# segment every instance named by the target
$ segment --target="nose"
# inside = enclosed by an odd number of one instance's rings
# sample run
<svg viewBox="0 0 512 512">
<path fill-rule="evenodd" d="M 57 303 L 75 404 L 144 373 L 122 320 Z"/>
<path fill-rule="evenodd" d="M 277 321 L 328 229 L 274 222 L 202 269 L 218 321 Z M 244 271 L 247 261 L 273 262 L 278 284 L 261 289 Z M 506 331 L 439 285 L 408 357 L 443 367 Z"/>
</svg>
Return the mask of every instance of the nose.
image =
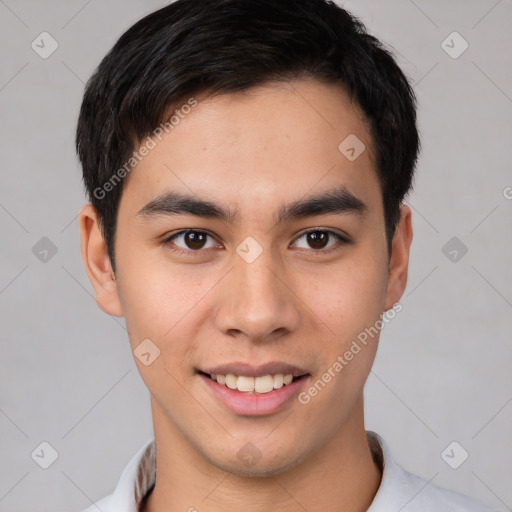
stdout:
<svg viewBox="0 0 512 512">
<path fill-rule="evenodd" d="M 277 258 L 272 260 L 271 250 L 267 249 L 254 261 L 250 263 L 235 255 L 233 268 L 223 281 L 222 296 L 217 309 L 215 318 L 217 327 L 222 333 L 233 337 L 246 338 L 252 341 L 264 341 L 278 338 L 296 330 L 300 321 L 299 299 L 293 290 L 293 281 L 290 275 L 286 273 Z"/>
</svg>

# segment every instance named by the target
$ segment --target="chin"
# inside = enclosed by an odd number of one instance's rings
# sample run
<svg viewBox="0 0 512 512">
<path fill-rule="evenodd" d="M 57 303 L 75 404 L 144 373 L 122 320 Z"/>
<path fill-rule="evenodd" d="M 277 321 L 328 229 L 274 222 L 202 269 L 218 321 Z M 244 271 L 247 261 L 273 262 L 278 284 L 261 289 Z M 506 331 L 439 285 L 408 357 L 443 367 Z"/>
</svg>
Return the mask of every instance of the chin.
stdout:
<svg viewBox="0 0 512 512">
<path fill-rule="evenodd" d="M 244 478 L 269 478 L 277 476 L 290 470 L 299 465 L 308 455 L 304 453 L 299 454 L 296 450 L 292 450 L 288 453 L 282 453 L 275 454 L 271 458 L 265 457 L 264 453 L 259 453 L 254 450 L 252 457 L 248 457 L 252 450 L 248 447 L 252 444 L 249 441 L 243 448 L 233 455 L 229 453 L 229 458 L 205 456 L 213 466 L 233 475 Z"/>
</svg>

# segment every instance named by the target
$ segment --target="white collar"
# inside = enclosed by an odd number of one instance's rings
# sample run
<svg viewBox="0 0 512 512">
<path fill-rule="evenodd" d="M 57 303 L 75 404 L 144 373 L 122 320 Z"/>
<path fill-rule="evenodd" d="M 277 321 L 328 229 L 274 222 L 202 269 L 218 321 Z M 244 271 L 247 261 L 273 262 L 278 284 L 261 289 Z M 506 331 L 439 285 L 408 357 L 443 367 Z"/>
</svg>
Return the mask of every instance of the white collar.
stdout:
<svg viewBox="0 0 512 512">
<path fill-rule="evenodd" d="M 376 433 L 372 431 L 366 431 L 373 458 L 383 468 L 381 484 L 367 512 L 430 512 L 434 511 L 439 512 L 498 512 L 457 492 L 440 488 L 428 482 L 422 478 L 406 471 L 396 464 L 392 457 L 387 443 Z M 113 494 L 104 498 L 82 512 L 97 512 L 98 508 L 104 512 L 137 512 L 142 499 L 155 482 L 156 470 L 156 459 L 154 439 L 149 439 L 133 457 L 123 471 Z"/>
</svg>

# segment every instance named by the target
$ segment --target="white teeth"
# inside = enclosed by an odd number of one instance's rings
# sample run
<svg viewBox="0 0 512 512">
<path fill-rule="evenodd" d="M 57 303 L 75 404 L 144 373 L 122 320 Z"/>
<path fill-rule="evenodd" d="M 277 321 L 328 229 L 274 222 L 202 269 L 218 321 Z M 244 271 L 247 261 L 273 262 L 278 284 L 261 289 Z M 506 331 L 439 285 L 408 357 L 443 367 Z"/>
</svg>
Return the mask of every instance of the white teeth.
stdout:
<svg viewBox="0 0 512 512">
<path fill-rule="evenodd" d="M 232 374 L 227 374 L 225 377 L 226 383 L 225 381 L 225 385 L 231 389 L 236 389 L 237 387 L 237 382 L 238 378 Z"/>
<path fill-rule="evenodd" d="M 264 376 L 255 378 L 255 383 L 254 390 L 258 393 L 268 393 L 274 389 L 274 379 L 271 375 Z"/>
<path fill-rule="evenodd" d="M 284 381 L 284 379 L 283 374 L 278 374 L 274 376 L 273 381 L 273 385 L 274 389 L 278 389 L 282 387 L 283 387 Z"/>
<path fill-rule="evenodd" d="M 285 375 L 281 374 L 271 375 L 267 375 L 259 377 L 237 376 L 230 374 L 225 375 L 217 374 L 211 374 L 211 378 L 219 383 L 219 384 L 224 385 L 231 389 L 240 391 L 240 392 L 261 394 L 268 393 L 289 384 L 293 381 L 293 375 L 289 374 Z"/>
<path fill-rule="evenodd" d="M 250 392 L 254 391 L 254 380 L 256 380 L 252 377 L 239 376 L 237 380 L 237 387 L 238 391 L 245 392 Z"/>
</svg>

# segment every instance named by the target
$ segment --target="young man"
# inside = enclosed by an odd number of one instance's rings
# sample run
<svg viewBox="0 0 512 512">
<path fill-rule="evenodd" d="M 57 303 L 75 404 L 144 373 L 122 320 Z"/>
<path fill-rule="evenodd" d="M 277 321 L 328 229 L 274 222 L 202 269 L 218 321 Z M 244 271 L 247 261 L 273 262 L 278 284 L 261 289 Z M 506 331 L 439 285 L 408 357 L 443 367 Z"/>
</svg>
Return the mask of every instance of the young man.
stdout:
<svg viewBox="0 0 512 512">
<path fill-rule="evenodd" d="M 125 317 L 130 342 L 141 376 L 150 391 L 155 440 L 142 447 L 123 473 L 114 493 L 88 508 L 105 512 L 252 511 L 489 511 L 487 507 L 457 493 L 436 487 L 396 466 L 382 437 L 364 428 L 363 388 L 376 354 L 380 328 L 398 311 L 407 280 L 409 250 L 412 238 L 411 210 L 402 203 L 411 186 L 418 149 L 414 93 L 390 54 L 348 12 L 325 0 L 180 0 L 140 20 L 123 35 L 88 82 L 78 123 L 77 148 L 90 201 L 79 212 L 83 259 L 100 308 L 108 314 Z"/>
</svg>

